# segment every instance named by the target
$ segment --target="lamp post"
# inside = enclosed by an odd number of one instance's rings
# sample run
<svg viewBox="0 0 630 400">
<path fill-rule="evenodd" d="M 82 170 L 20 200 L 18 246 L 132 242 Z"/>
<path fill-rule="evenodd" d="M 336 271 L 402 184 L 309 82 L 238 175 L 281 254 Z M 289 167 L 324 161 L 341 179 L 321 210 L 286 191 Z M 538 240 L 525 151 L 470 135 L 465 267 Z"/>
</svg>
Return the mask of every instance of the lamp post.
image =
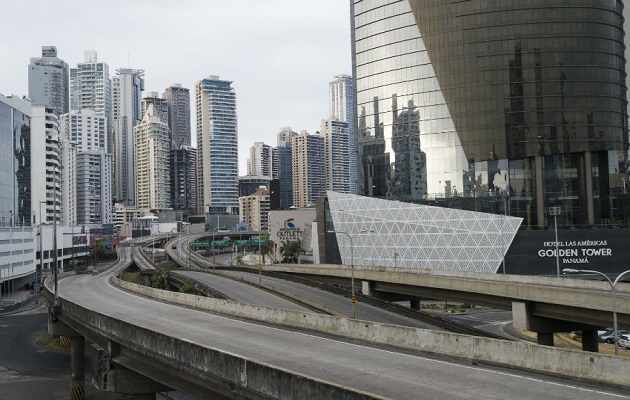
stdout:
<svg viewBox="0 0 630 400">
<path fill-rule="evenodd" d="M 352 313 L 352 319 L 355 319 L 355 309 L 356 301 L 354 279 L 354 262 L 353 257 L 354 247 L 353 240 L 356 235 L 363 233 L 374 232 L 373 230 L 362 230 L 352 233 L 350 233 L 343 231 L 328 230 L 327 232 L 330 233 L 343 234 L 347 236 L 350 240 L 351 260 L 351 291 Z"/>
<path fill-rule="evenodd" d="M 601 272 L 593 270 L 582 270 L 566 268 L 561 271 L 565 274 L 596 274 L 604 277 L 609 284 L 611 288 L 612 294 L 612 304 L 614 339 L 615 355 L 619 357 L 618 331 L 618 327 L 616 307 L 616 286 L 622 277 L 628 274 L 630 274 L 630 270 L 625 271 L 618 275 L 614 281 L 613 281 L 605 274 Z"/>
<path fill-rule="evenodd" d="M 561 214 L 561 207 L 557 206 L 554 206 L 549 208 L 549 214 L 553 216 L 554 216 L 554 225 L 555 235 L 556 261 L 557 273 L 557 277 L 560 277 L 559 256 L 558 243 L 557 222 L 557 216 Z"/>
</svg>

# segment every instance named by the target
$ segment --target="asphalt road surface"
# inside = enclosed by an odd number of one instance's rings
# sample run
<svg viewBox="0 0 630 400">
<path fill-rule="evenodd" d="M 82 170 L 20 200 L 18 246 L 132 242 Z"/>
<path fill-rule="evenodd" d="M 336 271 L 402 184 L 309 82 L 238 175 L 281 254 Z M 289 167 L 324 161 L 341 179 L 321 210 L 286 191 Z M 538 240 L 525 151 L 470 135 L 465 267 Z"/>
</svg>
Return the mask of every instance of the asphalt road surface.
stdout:
<svg viewBox="0 0 630 400">
<path fill-rule="evenodd" d="M 70 359 L 69 354 L 40 347 L 34 343 L 38 337 L 47 336 L 47 310 L 44 304 L 40 303 L 36 308 L 9 315 L 0 315 L 0 400 L 57 400 L 70 398 Z M 90 361 L 86 358 L 86 398 L 96 400 L 111 400 L 124 398 L 115 394 L 96 390 L 90 382 L 91 376 Z"/>
<path fill-rule="evenodd" d="M 470 364 L 465 361 L 436 356 L 436 357 L 333 339 L 303 332 L 289 331 L 167 304 L 136 296 L 113 287 L 106 280 L 109 272 L 97 276 L 81 275 L 61 279 L 59 291 L 61 297 L 108 315 L 204 346 L 218 349 L 320 379 L 359 389 L 393 399 L 512 399 L 582 400 L 628 398 L 627 393 L 620 390 L 504 368 Z"/>
</svg>

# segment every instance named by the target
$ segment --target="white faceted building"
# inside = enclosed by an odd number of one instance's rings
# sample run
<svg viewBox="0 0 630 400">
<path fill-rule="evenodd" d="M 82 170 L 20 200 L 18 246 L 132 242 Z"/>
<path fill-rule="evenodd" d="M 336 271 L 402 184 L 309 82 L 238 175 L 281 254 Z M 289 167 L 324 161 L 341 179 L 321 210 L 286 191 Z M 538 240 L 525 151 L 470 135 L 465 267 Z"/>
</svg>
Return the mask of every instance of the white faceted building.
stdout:
<svg viewBox="0 0 630 400">
<path fill-rule="evenodd" d="M 354 265 L 397 267 L 404 268 L 493 273 L 498 272 L 504 256 L 513 240 L 523 218 L 415 204 L 333 192 L 326 193 L 343 265 L 351 265 L 352 247 L 354 251 Z M 348 236 L 352 236 L 352 245 Z"/>
</svg>

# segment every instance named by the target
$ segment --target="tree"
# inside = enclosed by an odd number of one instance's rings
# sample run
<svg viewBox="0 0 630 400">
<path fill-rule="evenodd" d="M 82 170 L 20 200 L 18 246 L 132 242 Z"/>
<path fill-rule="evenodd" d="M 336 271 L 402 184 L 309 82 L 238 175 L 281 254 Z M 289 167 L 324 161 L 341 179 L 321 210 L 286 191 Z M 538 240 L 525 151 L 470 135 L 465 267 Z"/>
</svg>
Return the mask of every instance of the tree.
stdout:
<svg viewBox="0 0 630 400">
<path fill-rule="evenodd" d="M 167 288 L 167 279 L 166 272 L 162 269 L 157 269 L 159 270 L 155 273 L 151 279 L 151 285 L 153 288 L 166 290 Z"/>
<path fill-rule="evenodd" d="M 302 250 L 302 244 L 300 239 L 292 241 L 287 241 L 282 244 L 280 248 L 280 252 L 284 262 L 292 263 L 296 263 Z"/>
<path fill-rule="evenodd" d="M 185 283 L 180 287 L 179 292 L 182 293 L 197 295 L 199 294 L 194 284 L 190 283 Z"/>
</svg>

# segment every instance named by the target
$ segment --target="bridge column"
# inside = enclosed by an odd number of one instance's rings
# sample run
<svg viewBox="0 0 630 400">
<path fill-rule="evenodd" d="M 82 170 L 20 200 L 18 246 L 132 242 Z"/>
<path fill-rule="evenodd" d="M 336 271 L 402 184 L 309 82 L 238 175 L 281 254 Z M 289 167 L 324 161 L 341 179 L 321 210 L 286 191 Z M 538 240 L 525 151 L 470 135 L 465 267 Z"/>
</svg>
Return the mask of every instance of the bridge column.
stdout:
<svg viewBox="0 0 630 400">
<path fill-rule="evenodd" d="M 72 328 L 57 318 L 62 314 L 59 305 L 53 305 L 49 307 L 48 322 L 48 333 L 54 336 L 70 338 L 71 372 L 70 390 L 71 392 L 71 400 L 81 400 L 85 399 L 85 368 L 84 338 Z"/>
<path fill-rule="evenodd" d="M 97 389 L 126 395 L 130 399 L 142 400 L 149 399 L 154 400 L 156 397 L 156 393 L 173 390 L 172 389 L 132 370 L 127 368 L 116 362 L 118 356 L 124 358 L 121 354 L 121 348 L 120 344 L 113 342 L 109 342 L 107 351 L 94 343 L 92 346 L 92 382 Z"/>
<path fill-rule="evenodd" d="M 552 332 L 537 332 L 537 344 L 542 345 L 550 346 L 554 347 L 554 333 Z"/>
<path fill-rule="evenodd" d="M 410 300 L 410 307 L 412 310 L 416 310 L 416 311 L 420 310 L 421 303 L 419 299 L 412 299 L 414 300 Z"/>
<path fill-rule="evenodd" d="M 70 387 L 71 391 L 71 400 L 81 400 L 85 399 L 85 365 L 84 338 L 81 336 L 71 337 L 71 383 Z"/>
<path fill-rule="evenodd" d="M 584 351 L 595 352 L 599 352 L 599 343 L 598 339 L 597 330 L 582 330 L 582 348 Z"/>
<path fill-rule="evenodd" d="M 373 282 L 367 281 L 361 281 L 361 291 L 363 295 L 368 296 L 372 296 L 373 286 Z"/>
</svg>

